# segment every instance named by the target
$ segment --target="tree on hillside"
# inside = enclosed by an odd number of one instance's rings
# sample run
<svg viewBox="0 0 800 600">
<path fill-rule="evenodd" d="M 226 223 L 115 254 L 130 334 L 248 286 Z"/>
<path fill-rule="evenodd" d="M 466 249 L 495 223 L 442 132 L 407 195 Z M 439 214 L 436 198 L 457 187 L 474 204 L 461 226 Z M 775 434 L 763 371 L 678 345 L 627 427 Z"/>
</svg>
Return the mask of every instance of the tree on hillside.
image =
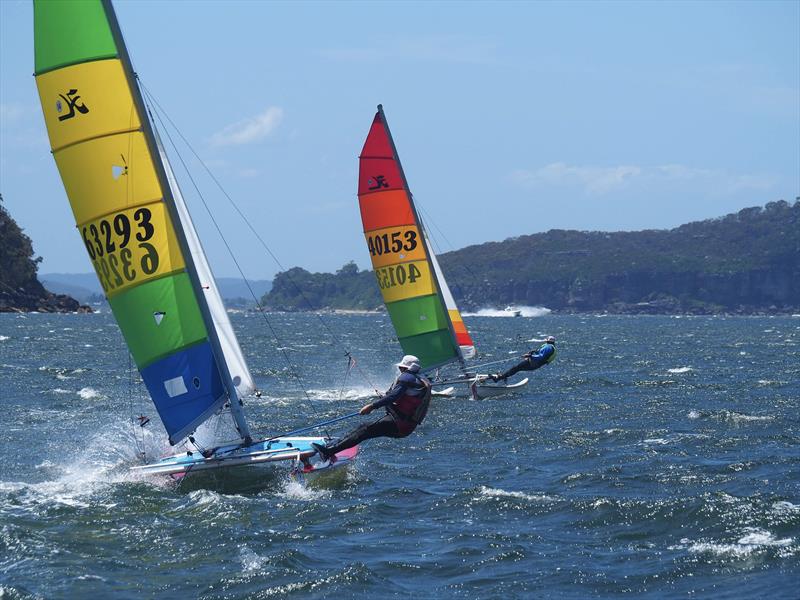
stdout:
<svg viewBox="0 0 800 600">
<path fill-rule="evenodd" d="M 31 240 L 16 223 L 3 205 L 2 195 L 0 193 L 0 289 L 7 291 L 20 291 L 32 294 L 42 294 L 46 292 L 37 279 L 38 264 L 42 261 L 41 257 L 34 258 L 34 252 Z"/>
</svg>

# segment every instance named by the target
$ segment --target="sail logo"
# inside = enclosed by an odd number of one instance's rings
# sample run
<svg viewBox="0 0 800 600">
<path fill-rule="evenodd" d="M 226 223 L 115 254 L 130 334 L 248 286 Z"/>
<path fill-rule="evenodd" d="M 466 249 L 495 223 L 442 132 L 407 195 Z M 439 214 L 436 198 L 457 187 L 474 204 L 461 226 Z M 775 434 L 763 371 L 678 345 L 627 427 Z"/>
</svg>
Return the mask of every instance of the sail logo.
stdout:
<svg viewBox="0 0 800 600">
<path fill-rule="evenodd" d="M 161 311 L 157 311 L 153 313 L 154 321 L 158 327 L 161 323 L 166 314 L 166 312 Z"/>
<path fill-rule="evenodd" d="M 389 184 L 385 180 L 385 175 L 379 175 L 374 177 L 369 178 L 367 182 L 369 190 L 377 190 L 383 188 L 389 188 Z"/>
<path fill-rule="evenodd" d="M 59 114 L 58 121 L 64 121 L 73 118 L 77 112 L 81 114 L 87 114 L 90 109 L 80 102 L 81 98 L 78 94 L 78 89 L 71 89 L 65 94 L 59 94 L 60 99 L 56 101 L 56 109 Z M 65 109 L 65 104 L 66 102 L 66 108 L 70 111 L 66 114 L 61 114 Z"/>
</svg>

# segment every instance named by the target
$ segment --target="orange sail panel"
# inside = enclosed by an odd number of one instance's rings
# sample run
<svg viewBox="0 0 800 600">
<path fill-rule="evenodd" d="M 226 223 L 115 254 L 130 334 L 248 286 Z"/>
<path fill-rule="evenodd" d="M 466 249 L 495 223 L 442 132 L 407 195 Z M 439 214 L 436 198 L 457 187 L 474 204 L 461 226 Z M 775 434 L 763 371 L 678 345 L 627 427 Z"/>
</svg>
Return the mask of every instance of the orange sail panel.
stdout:
<svg viewBox="0 0 800 600">
<path fill-rule="evenodd" d="M 473 347 L 454 302 L 451 308 L 446 302 L 446 295 L 452 300 L 449 290 L 443 295 L 443 281 L 419 220 L 381 108 L 379 106 L 360 156 L 358 195 L 365 238 L 378 284 L 403 351 L 419 358 L 423 369 L 429 369 L 462 359 L 463 351 L 459 346 Z"/>
</svg>

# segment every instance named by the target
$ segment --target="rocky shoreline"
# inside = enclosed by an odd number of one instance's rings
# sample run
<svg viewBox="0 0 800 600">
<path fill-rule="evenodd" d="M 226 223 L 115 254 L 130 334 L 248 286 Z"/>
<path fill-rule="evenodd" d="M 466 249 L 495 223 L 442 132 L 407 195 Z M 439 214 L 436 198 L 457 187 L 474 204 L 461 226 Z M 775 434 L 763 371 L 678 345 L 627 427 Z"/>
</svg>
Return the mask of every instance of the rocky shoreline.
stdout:
<svg viewBox="0 0 800 600">
<path fill-rule="evenodd" d="M 61 313 L 90 313 L 94 312 L 89 306 L 80 304 L 77 300 L 67 295 L 51 293 L 44 289 L 44 294 L 27 293 L 23 291 L 14 293 L 8 292 L 0 292 L 0 313 L 21 312 Z"/>
</svg>

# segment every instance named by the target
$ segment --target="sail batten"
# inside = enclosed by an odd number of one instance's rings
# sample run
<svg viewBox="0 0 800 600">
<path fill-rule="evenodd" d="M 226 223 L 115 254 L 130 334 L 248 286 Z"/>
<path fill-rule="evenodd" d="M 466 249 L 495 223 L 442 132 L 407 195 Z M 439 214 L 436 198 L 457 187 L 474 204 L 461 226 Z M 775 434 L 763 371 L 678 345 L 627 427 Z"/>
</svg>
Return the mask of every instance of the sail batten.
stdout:
<svg viewBox="0 0 800 600">
<path fill-rule="evenodd" d="M 81 237 L 134 360 L 173 445 L 231 400 L 238 400 L 218 337 L 218 320 L 211 315 L 195 266 L 197 256 L 186 241 L 185 226 L 173 199 L 171 185 L 165 172 L 166 158 L 159 150 L 139 93 L 113 9 L 108 0 L 64 0 L 60 2 L 34 0 L 35 73 L 50 143 Z M 245 421 L 239 429 L 249 436 Z"/>
<path fill-rule="evenodd" d="M 474 349 L 459 314 L 439 267 L 418 214 L 381 107 L 379 107 L 360 155 L 358 195 L 364 233 L 377 282 L 403 351 L 418 356 L 423 369 L 430 370 L 474 355 Z"/>
</svg>

